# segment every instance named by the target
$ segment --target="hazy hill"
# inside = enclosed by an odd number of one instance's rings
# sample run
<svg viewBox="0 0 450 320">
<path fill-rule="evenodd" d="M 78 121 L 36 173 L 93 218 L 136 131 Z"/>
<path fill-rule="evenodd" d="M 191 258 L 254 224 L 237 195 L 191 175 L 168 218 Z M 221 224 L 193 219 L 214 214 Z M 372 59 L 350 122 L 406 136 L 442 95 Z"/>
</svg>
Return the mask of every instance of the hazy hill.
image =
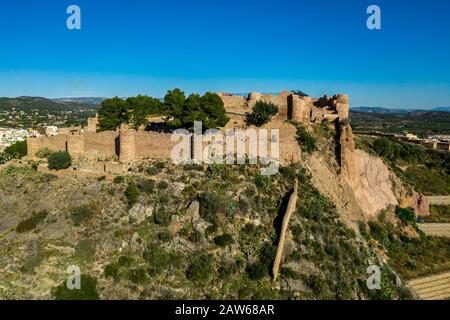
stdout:
<svg viewBox="0 0 450 320">
<path fill-rule="evenodd" d="M 395 108 L 390 108 L 372 107 L 362 106 L 360 107 L 355 107 L 351 108 L 351 112 L 357 112 L 378 113 L 407 113 L 426 112 L 430 112 L 434 111 L 441 112 L 450 112 L 450 108 L 449 106 L 445 106 L 437 107 L 429 109 L 421 109 L 409 108 L 405 109 Z"/>
<path fill-rule="evenodd" d="M 379 108 L 351 108 L 350 115 L 352 125 L 355 130 L 373 130 L 391 133 L 402 133 L 406 131 L 424 137 L 434 134 L 450 134 L 450 112 L 427 110 L 405 110 L 397 111 Z"/>
<path fill-rule="evenodd" d="M 9 110 L 13 108 L 17 110 L 28 111 L 32 109 L 40 109 L 52 111 L 62 111 L 74 108 L 78 109 L 83 107 L 90 108 L 96 107 L 95 104 L 74 102 L 74 101 L 59 102 L 49 99 L 41 97 L 35 97 L 21 96 L 23 97 L 9 98 L 4 97 L 0 98 L 0 110 Z"/>
<path fill-rule="evenodd" d="M 106 98 L 100 97 L 73 97 L 71 98 L 61 98 L 51 99 L 55 102 L 60 103 L 74 103 L 85 104 L 98 105 L 102 103 Z"/>
</svg>

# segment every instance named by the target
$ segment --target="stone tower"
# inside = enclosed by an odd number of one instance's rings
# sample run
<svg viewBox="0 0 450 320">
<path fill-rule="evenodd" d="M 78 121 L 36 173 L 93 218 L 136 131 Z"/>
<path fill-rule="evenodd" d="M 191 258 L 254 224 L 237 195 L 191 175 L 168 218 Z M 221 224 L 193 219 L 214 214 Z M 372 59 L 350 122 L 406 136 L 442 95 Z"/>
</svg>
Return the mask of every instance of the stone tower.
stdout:
<svg viewBox="0 0 450 320">
<path fill-rule="evenodd" d="M 95 114 L 97 115 L 93 118 L 88 118 L 88 125 L 86 129 L 86 132 L 93 132 L 93 133 L 97 132 L 97 127 L 99 123 L 98 118 L 98 114 Z"/>
<path fill-rule="evenodd" d="M 345 94 L 338 94 L 336 97 L 336 109 L 338 113 L 339 120 L 341 121 L 345 121 L 349 119 L 349 95 Z"/>
<path fill-rule="evenodd" d="M 130 162 L 134 160 L 136 156 L 135 141 L 135 133 L 137 133 L 133 130 L 125 129 L 124 130 L 120 130 L 119 134 L 120 144 L 120 152 L 119 156 L 120 162 L 125 163 Z"/>
</svg>

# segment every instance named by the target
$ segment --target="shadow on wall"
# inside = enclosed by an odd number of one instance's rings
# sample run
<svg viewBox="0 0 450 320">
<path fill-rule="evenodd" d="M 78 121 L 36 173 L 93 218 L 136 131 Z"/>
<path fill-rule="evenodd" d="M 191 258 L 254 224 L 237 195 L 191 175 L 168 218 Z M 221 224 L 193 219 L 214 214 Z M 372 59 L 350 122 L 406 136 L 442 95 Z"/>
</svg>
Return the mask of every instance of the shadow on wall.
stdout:
<svg viewBox="0 0 450 320">
<path fill-rule="evenodd" d="M 120 138 L 121 137 L 117 136 L 114 141 L 115 143 L 115 153 L 119 158 L 120 154 Z"/>
</svg>

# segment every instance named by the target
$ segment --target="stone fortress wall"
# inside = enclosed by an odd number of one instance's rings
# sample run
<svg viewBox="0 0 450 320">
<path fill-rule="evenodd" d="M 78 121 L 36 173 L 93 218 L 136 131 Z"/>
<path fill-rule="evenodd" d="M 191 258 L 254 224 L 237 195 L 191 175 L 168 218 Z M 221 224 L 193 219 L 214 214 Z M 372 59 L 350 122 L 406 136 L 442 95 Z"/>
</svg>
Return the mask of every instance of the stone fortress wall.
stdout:
<svg viewBox="0 0 450 320">
<path fill-rule="evenodd" d="M 45 148 L 54 151 L 68 151 L 72 156 L 93 155 L 106 160 L 119 160 L 122 164 L 145 159 L 170 159 L 172 150 L 177 141 L 171 141 L 171 134 L 158 132 L 126 129 L 122 128 L 116 131 L 97 132 L 98 118 L 89 118 L 87 128 L 64 128 L 57 136 L 33 138 L 27 139 L 28 151 L 28 159 L 35 159 L 38 151 Z M 256 93 L 250 93 L 247 98 L 223 93 L 219 93 L 229 117 L 230 121 L 222 131 L 231 128 L 235 129 L 239 128 L 243 129 L 247 128 L 245 121 L 245 113 L 251 111 L 254 104 L 260 100 L 273 103 L 278 107 L 279 111 L 272 121 L 262 127 L 268 129 L 279 129 L 280 135 L 280 160 L 282 164 L 300 159 L 300 150 L 295 138 L 296 128 L 285 120 L 291 120 L 305 123 L 342 120 L 348 119 L 348 112 L 349 108 L 347 95 L 337 95 L 333 97 L 312 98 L 301 96 L 291 92 L 282 92 L 278 95 L 271 95 Z M 268 144 L 270 145 L 270 134 L 269 132 Z"/>
</svg>

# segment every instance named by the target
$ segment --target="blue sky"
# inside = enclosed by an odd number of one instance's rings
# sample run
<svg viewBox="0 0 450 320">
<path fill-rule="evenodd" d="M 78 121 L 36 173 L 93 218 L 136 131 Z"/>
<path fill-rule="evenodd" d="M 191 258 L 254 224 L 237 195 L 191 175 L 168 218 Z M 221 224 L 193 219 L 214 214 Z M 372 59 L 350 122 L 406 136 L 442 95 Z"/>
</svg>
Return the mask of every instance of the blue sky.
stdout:
<svg viewBox="0 0 450 320">
<path fill-rule="evenodd" d="M 351 94 L 351 106 L 365 105 L 387 107 L 429 107 L 450 105 L 450 0 L 371 0 L 247 0 L 187 0 L 183 1 L 157 0 L 15 0 L 0 2 L 0 96 L 34 95 L 51 97 L 82 96 L 125 96 L 145 94 L 161 97 L 168 88 L 180 87 L 188 92 L 220 91 L 231 92 L 276 92 L 286 89 L 299 89 L 313 96 L 343 92 Z M 380 5 L 382 15 L 382 30 L 373 31 L 366 29 L 366 8 L 372 4 Z M 66 9 L 71 3 L 81 7 L 82 30 L 70 31 L 66 28 Z"/>
</svg>

